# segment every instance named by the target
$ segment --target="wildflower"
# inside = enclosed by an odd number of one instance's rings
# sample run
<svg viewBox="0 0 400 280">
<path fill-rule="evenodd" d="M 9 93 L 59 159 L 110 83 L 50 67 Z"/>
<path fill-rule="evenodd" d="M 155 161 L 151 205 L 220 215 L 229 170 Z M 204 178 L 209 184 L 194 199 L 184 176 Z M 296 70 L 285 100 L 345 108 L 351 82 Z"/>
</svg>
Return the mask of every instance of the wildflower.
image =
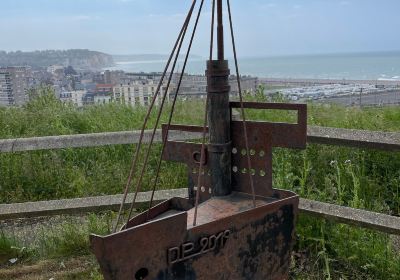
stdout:
<svg viewBox="0 0 400 280">
<path fill-rule="evenodd" d="M 333 168 L 336 164 L 337 166 L 337 161 L 336 160 L 332 160 L 330 163 L 330 164 Z"/>
</svg>

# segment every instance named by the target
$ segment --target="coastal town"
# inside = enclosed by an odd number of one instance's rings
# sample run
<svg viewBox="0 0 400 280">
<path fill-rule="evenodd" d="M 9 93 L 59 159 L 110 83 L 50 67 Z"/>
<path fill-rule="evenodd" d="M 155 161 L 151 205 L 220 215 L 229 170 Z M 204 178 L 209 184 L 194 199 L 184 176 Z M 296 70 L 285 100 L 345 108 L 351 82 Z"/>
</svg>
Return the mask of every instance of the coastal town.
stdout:
<svg viewBox="0 0 400 280">
<path fill-rule="evenodd" d="M 35 68 L 28 66 L 12 66 L 0 68 L 0 106 L 23 106 L 29 99 L 31 91 L 44 85 L 53 88 L 57 98 L 64 103 L 70 103 L 78 107 L 107 104 L 113 102 L 134 106 L 147 106 L 155 95 L 163 73 L 154 72 L 150 73 L 132 73 L 119 70 L 75 70 L 72 66 L 52 65 L 47 67 Z M 284 79 L 272 79 L 247 76 L 241 76 L 242 90 L 253 94 L 261 84 L 265 87 L 267 95 L 279 92 L 286 98 L 294 102 L 299 101 L 312 101 L 328 103 L 339 103 L 343 105 L 350 106 L 362 104 L 379 106 L 393 104 L 400 104 L 400 81 L 392 80 L 378 80 L 374 81 L 362 80 L 340 80 Z M 197 75 L 184 73 L 179 98 L 185 100 L 196 98 L 204 98 L 206 94 L 207 81 L 205 75 Z M 171 78 L 171 84 L 166 93 L 169 72 L 164 80 L 160 88 L 159 98 L 165 95 L 167 102 L 175 92 L 181 73 L 174 73 Z M 238 96 L 238 88 L 235 76 L 230 75 L 231 96 Z M 156 105 L 161 101 L 157 97 Z"/>
<path fill-rule="evenodd" d="M 95 104 L 98 105 L 114 102 L 135 106 L 147 106 L 156 93 L 160 81 L 162 77 L 162 73 L 129 73 L 122 71 L 111 71 L 107 70 L 99 72 L 93 71 L 86 71 L 76 72 L 72 66 L 51 65 L 45 69 L 34 69 L 26 66 L 22 67 L 6 67 L 0 68 L 0 106 L 24 106 L 29 99 L 29 92 L 43 85 L 52 87 L 58 99 L 65 103 L 70 103 L 78 107 L 86 106 Z M 206 76 L 185 74 L 182 81 L 180 98 L 184 100 L 195 98 L 204 98 L 206 94 L 206 87 L 207 85 Z M 171 83 L 168 91 L 166 91 L 168 79 L 164 79 L 163 83 L 160 89 L 159 97 L 166 95 L 166 99 L 169 100 L 171 94 L 175 93 L 178 80 L 181 74 L 179 73 L 174 73 L 171 78 Z M 250 91 L 254 91 L 260 82 L 256 77 L 245 76 L 241 78 L 243 90 Z M 237 95 L 238 91 L 234 75 L 231 79 L 232 96 Z M 157 98 L 156 105 L 159 103 L 159 98 Z"/>
</svg>

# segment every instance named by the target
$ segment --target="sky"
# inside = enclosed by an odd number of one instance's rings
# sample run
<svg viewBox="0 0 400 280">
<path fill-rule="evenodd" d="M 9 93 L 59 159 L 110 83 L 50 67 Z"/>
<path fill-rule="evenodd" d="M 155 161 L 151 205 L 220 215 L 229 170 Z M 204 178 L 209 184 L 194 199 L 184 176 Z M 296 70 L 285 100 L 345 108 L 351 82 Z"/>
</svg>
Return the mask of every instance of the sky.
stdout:
<svg viewBox="0 0 400 280">
<path fill-rule="evenodd" d="M 0 50 L 12 51 L 19 50 L 25 51 L 51 49 L 87 48 L 113 54 L 166 54 L 171 50 L 192 0 L 0 0 Z M 231 0 L 238 53 L 241 57 L 352 52 L 363 52 L 400 50 L 400 0 Z M 193 54 L 206 56 L 208 50 L 211 0 L 205 0 L 204 11 L 200 19 L 199 28 L 193 47 Z"/>
</svg>

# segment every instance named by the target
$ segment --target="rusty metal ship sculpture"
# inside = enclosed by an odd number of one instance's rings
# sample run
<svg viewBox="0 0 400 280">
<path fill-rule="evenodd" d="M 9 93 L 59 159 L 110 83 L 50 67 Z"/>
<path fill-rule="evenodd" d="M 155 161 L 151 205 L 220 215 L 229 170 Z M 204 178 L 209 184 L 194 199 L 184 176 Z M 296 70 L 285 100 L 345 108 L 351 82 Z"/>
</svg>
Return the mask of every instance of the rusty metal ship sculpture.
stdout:
<svg viewBox="0 0 400 280">
<path fill-rule="evenodd" d="M 127 221 L 120 230 L 108 236 L 90 235 L 91 247 L 98 260 L 105 280 L 168 279 L 222 279 L 288 279 L 292 247 L 299 199 L 295 193 L 289 191 L 274 189 L 272 185 L 272 147 L 301 149 L 306 147 L 307 107 L 303 104 L 265 103 L 243 102 L 235 45 L 230 2 L 227 0 L 227 5 L 239 92 L 239 102 L 230 102 L 229 68 L 224 56 L 223 0 L 212 0 L 210 59 L 207 63 L 207 92 L 206 111 L 203 126 L 172 125 L 171 121 L 186 65 L 204 3 L 201 0 L 181 75 L 174 95 L 168 123 L 162 126 L 163 145 L 153 184 L 153 195 L 157 185 L 162 159 L 187 164 L 189 176 L 188 199 L 174 198 L 153 207 L 153 196 L 148 210 L 132 218 L 132 211 L 145 174 L 150 151 L 166 98 L 163 96 L 157 119 L 140 174 L 137 178 L 136 190 Z M 288 110 L 297 112 L 297 123 L 276 123 L 245 120 L 245 109 L 270 110 Z M 192 4 L 163 74 L 156 93 L 158 95 L 165 76 L 169 74 L 167 86 L 169 86 L 192 15 L 198 1 L 194 0 Z M 140 141 L 136 148 L 131 170 L 117 222 L 118 223 L 125 206 L 128 192 L 136 171 L 144 134 L 150 114 L 154 106 L 155 96 L 143 125 Z M 192 132 L 202 133 L 202 143 L 169 140 L 169 131 Z M 215 14 L 217 18 L 217 59 L 213 61 L 214 27 Z M 233 121 L 232 110 L 240 110 L 242 120 Z"/>
</svg>

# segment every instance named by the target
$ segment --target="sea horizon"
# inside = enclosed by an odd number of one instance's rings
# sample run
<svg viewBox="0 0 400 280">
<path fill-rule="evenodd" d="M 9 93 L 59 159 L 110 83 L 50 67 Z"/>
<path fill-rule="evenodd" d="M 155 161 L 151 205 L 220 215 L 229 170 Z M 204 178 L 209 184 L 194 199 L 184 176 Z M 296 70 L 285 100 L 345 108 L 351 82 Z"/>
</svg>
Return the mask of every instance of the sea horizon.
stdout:
<svg viewBox="0 0 400 280">
<path fill-rule="evenodd" d="M 329 53 L 325 54 L 283 55 L 277 56 L 254 56 L 240 57 L 239 60 L 240 71 L 241 75 L 248 75 L 263 78 L 326 79 L 369 80 L 377 80 L 400 81 L 400 51 L 382 51 L 380 52 Z M 156 59 L 151 59 L 151 55 L 148 55 L 147 59 L 143 59 L 143 56 L 135 55 L 140 59 L 136 59 L 134 54 L 130 59 L 129 55 L 124 56 L 113 56 L 118 58 L 114 67 L 105 68 L 105 70 L 122 70 L 128 72 L 162 72 L 167 61 L 166 56 L 163 60 L 158 54 Z M 189 74 L 197 74 L 204 75 L 205 71 L 206 59 L 199 56 L 194 56 L 188 63 L 185 72 Z M 179 73 L 183 66 L 183 59 L 179 58 L 176 69 Z M 230 62 L 231 72 L 234 67 L 232 58 L 227 58 Z"/>
</svg>

